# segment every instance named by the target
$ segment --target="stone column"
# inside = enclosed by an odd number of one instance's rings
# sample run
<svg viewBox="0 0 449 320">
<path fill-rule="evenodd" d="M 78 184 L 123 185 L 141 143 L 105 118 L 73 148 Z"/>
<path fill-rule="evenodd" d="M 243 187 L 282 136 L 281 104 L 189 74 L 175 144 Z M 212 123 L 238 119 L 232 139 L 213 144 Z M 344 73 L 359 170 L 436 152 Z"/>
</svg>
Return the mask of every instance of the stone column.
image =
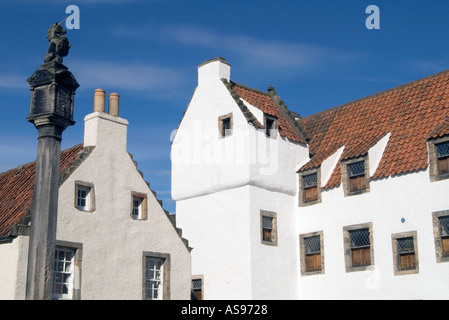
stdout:
<svg viewBox="0 0 449 320">
<path fill-rule="evenodd" d="M 43 300 L 52 299 L 53 271 L 56 235 L 59 185 L 60 146 L 63 132 L 67 126 L 74 124 L 73 117 L 73 103 L 75 91 L 79 85 L 66 67 L 57 61 L 52 61 L 43 64 L 28 80 L 31 90 L 30 113 L 26 120 L 33 123 L 38 131 L 38 143 L 33 200 L 31 215 L 31 229 L 29 247 L 26 293 L 26 300 Z"/>
</svg>

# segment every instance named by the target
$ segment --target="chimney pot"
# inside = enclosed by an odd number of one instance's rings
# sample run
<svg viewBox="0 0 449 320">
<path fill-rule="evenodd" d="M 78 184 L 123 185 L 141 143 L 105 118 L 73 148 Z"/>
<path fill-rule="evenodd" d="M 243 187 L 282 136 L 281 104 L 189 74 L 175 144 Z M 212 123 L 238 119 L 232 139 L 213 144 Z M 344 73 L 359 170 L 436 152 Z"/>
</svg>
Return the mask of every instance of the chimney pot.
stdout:
<svg viewBox="0 0 449 320">
<path fill-rule="evenodd" d="M 105 112 L 105 90 L 101 89 L 96 89 L 94 95 L 94 112 Z"/>
<path fill-rule="evenodd" d="M 109 115 L 111 115 L 117 117 L 119 116 L 119 94 L 117 93 L 113 93 L 109 94 Z"/>
</svg>

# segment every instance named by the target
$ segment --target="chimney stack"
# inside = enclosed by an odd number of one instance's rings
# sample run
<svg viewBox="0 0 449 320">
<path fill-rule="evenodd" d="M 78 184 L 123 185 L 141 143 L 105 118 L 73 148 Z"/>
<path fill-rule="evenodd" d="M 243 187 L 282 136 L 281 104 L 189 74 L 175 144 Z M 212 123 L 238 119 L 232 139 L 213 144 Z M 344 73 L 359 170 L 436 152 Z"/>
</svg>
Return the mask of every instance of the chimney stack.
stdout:
<svg viewBox="0 0 449 320">
<path fill-rule="evenodd" d="M 119 94 L 115 93 L 111 93 L 110 95 L 109 93 L 109 115 L 117 117 L 119 116 Z"/>
<path fill-rule="evenodd" d="M 101 89 L 97 89 L 95 90 L 94 101 L 94 112 L 105 112 L 105 90 Z"/>
</svg>

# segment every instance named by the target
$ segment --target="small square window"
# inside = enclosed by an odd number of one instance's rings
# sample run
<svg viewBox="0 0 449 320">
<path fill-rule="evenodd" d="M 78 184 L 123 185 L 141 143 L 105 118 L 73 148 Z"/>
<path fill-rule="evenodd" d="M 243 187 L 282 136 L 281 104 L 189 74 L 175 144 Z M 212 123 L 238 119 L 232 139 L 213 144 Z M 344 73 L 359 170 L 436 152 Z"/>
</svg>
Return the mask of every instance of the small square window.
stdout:
<svg viewBox="0 0 449 320">
<path fill-rule="evenodd" d="M 441 174 L 445 174 L 449 173 L 449 142 L 444 142 L 435 145 L 437 151 L 437 155 L 438 173 Z"/>
<path fill-rule="evenodd" d="M 219 117 L 218 121 L 219 131 L 220 134 L 219 137 L 222 138 L 229 136 L 232 134 L 233 121 L 232 120 L 232 114 L 229 114 Z"/>
<path fill-rule="evenodd" d="M 417 235 L 416 231 L 411 231 L 413 232 L 408 232 L 396 234 L 393 234 L 392 237 L 394 267 L 394 271 L 395 275 L 401 275 L 418 273 L 418 265 L 417 242 Z"/>
<path fill-rule="evenodd" d="M 264 116 L 265 126 L 265 133 L 267 137 L 275 138 L 278 127 L 278 123 L 276 118 L 265 114 Z"/>
<path fill-rule="evenodd" d="M 86 211 L 90 212 L 95 211 L 95 202 L 94 189 L 93 184 L 79 181 L 75 181 L 75 206 L 78 210 L 82 211 Z"/>
<path fill-rule="evenodd" d="M 265 211 L 261 211 L 261 240 L 262 244 L 273 245 L 277 246 L 277 214 L 274 212 Z"/>
<path fill-rule="evenodd" d="M 140 220 L 146 220 L 147 218 L 147 198 L 146 194 L 136 192 L 132 192 L 131 197 L 131 216 L 133 219 Z"/>
</svg>

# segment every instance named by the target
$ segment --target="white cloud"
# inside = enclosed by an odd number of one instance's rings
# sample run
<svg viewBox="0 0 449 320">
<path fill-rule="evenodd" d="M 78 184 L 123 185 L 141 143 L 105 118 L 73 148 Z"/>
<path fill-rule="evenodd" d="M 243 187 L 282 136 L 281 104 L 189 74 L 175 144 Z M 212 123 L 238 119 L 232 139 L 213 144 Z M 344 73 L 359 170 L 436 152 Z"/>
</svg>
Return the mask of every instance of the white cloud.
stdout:
<svg viewBox="0 0 449 320">
<path fill-rule="evenodd" d="M 205 27 L 192 25 L 171 25 L 169 26 L 159 26 L 154 30 L 159 30 L 158 39 L 161 40 L 169 41 L 188 46 L 194 46 L 208 48 L 218 50 L 225 56 L 228 52 L 239 55 L 240 59 L 248 63 L 254 63 L 265 67 L 284 68 L 287 70 L 291 68 L 297 69 L 305 69 L 309 70 L 317 66 L 328 65 L 344 62 L 353 62 L 363 56 L 360 52 L 350 52 L 338 48 L 334 48 L 308 43 L 267 39 L 263 39 L 241 34 L 228 34 L 210 29 Z M 116 28 L 116 35 L 132 35 L 130 26 Z M 148 33 L 147 37 L 156 37 L 152 33 Z M 142 39 L 143 35 L 139 34 L 139 38 Z"/>
<path fill-rule="evenodd" d="M 29 87 L 28 83 L 26 82 L 27 76 L 21 74 L 11 73 L 3 73 L 5 74 L 0 74 L 0 88 L 14 89 L 17 88 L 23 89 Z"/>
</svg>

